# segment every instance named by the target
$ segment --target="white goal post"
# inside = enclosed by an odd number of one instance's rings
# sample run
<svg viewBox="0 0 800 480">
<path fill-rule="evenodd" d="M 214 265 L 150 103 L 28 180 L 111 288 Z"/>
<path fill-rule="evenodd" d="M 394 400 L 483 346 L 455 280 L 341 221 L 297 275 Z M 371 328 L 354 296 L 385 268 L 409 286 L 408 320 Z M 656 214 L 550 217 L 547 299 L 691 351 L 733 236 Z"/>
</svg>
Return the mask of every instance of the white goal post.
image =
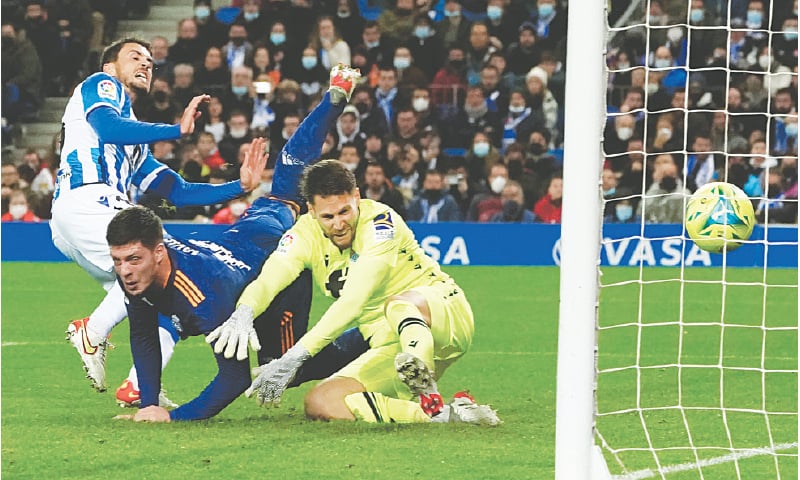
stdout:
<svg viewBox="0 0 800 480">
<path fill-rule="evenodd" d="M 796 0 L 631 0 L 621 14 L 623 26 L 608 27 L 606 6 L 625 3 L 602 0 L 570 0 L 567 39 L 563 195 L 560 253 L 560 287 L 556 398 L 555 479 L 580 480 L 697 478 L 701 479 L 800 478 L 798 467 L 798 352 L 800 348 L 797 265 L 779 261 L 781 255 L 797 259 L 800 249 L 797 239 L 797 71 Z M 735 173 L 749 174 L 749 195 L 757 210 L 760 226 L 739 253 L 713 254 L 699 250 L 686 236 L 682 224 L 687 198 L 696 187 L 711 181 L 729 181 L 743 187 Z M 611 163 L 633 151 L 640 154 L 641 171 L 639 190 L 604 198 L 603 176 Z M 633 70 L 645 71 L 641 106 L 615 113 L 624 91 L 611 99 L 609 74 L 633 74 Z M 609 153 L 604 144 L 620 116 L 634 117 L 641 146 Z M 612 217 L 618 200 L 639 206 L 628 237 L 603 238 L 603 220 Z M 643 32 L 637 56 L 618 68 L 606 62 L 615 55 L 608 38 L 637 30 Z M 659 190 L 659 158 L 672 157 L 678 186 Z M 779 63 L 777 48 L 791 43 L 791 19 L 794 23 L 794 65 Z M 676 138 L 655 144 L 660 122 L 669 115 Z M 656 217 L 654 205 L 673 197 L 671 216 Z M 782 181 L 781 192 L 788 192 L 794 164 L 795 197 L 775 194 L 771 183 Z M 746 94 L 755 106 L 748 110 L 733 104 L 735 93 Z M 779 95 L 787 96 L 787 85 L 794 88 L 791 111 L 777 104 Z M 683 81 L 666 88 L 664 79 L 676 70 L 684 71 Z M 652 5 L 664 6 L 663 20 L 654 24 Z M 720 15 L 716 22 L 702 22 L 703 8 Z M 709 138 L 716 127 L 713 147 L 701 147 L 696 137 Z M 659 62 L 665 46 L 671 51 L 670 64 Z M 601 261 L 628 266 L 620 269 L 601 268 Z M 782 205 L 794 205 L 794 217 L 786 217 Z M 741 261 L 743 250 L 753 257 L 750 264 Z M 622 135 L 613 134 L 617 145 L 627 143 Z M 606 309 L 609 297 L 618 303 Z M 701 173 L 707 157 L 711 166 Z"/>
</svg>

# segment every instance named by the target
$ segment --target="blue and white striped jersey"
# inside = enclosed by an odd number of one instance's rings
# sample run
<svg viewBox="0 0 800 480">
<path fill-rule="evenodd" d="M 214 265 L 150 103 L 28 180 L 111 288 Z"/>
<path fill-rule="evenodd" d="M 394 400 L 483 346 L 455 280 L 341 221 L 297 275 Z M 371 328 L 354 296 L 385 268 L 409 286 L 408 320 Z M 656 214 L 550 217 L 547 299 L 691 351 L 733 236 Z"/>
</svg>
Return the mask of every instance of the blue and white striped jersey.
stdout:
<svg viewBox="0 0 800 480">
<path fill-rule="evenodd" d="M 114 77 L 101 71 L 90 76 L 77 86 L 67 105 L 62 121 L 64 131 L 56 194 L 67 185 L 62 186 L 62 182 L 69 182 L 69 188 L 73 189 L 85 184 L 96 183 L 104 183 L 126 195 L 132 183 L 145 190 L 156 177 L 159 171 L 168 168 L 150 156 L 148 144 L 122 145 L 103 142 L 87 119 L 90 113 L 100 107 L 110 107 L 123 118 L 136 121 L 136 117 L 131 107 L 131 102 L 120 81 Z"/>
</svg>

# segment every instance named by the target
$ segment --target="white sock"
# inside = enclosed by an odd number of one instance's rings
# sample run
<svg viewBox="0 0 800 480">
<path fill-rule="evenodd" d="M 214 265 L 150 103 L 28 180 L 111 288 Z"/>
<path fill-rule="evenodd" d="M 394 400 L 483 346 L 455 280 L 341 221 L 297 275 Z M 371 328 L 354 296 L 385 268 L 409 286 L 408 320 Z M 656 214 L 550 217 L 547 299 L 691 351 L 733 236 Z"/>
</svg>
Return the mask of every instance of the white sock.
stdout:
<svg viewBox="0 0 800 480">
<path fill-rule="evenodd" d="M 175 342 L 170 332 L 159 326 L 159 335 L 162 361 L 161 366 L 162 371 L 164 370 L 174 352 Z M 138 383 L 138 377 L 135 369 L 132 365 L 129 374 L 127 378 L 133 385 L 136 390 L 139 390 Z"/>
<path fill-rule="evenodd" d="M 127 317 L 127 312 L 124 301 L 125 296 L 119 284 L 115 282 L 104 298 L 90 316 L 90 320 L 87 329 L 89 336 L 89 340 L 95 345 L 104 339 L 107 338 L 113 328 Z"/>
</svg>

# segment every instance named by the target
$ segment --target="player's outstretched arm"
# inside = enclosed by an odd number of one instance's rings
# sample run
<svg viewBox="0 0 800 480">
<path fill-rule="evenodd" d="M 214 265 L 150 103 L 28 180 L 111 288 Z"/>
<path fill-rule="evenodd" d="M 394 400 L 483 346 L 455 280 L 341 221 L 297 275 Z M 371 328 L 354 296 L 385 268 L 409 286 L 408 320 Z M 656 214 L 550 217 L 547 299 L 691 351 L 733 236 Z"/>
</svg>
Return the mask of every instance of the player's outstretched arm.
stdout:
<svg viewBox="0 0 800 480">
<path fill-rule="evenodd" d="M 204 94 L 193 97 L 184 111 L 180 123 L 180 131 L 182 135 L 193 134 L 195 127 L 195 121 L 199 118 L 202 113 L 197 110 L 202 103 L 208 103 L 210 100 L 210 95 Z"/>
</svg>

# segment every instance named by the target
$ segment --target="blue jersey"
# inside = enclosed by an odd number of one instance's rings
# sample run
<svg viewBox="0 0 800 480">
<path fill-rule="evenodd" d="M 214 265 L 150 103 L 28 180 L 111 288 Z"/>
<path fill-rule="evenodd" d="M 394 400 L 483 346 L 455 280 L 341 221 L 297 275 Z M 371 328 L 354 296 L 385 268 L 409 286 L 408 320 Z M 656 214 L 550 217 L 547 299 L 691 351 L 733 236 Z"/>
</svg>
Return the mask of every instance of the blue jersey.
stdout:
<svg viewBox="0 0 800 480">
<path fill-rule="evenodd" d="M 305 166 L 318 159 L 325 136 L 342 111 L 345 104 L 332 105 L 327 94 L 302 123 L 284 147 L 276 165 L 272 193 L 276 198 L 262 198 L 255 201 L 244 217 L 228 228 L 217 242 L 193 238 L 187 239 L 164 238 L 171 263 L 171 273 L 166 286 L 152 285 L 140 296 L 126 295 L 130 326 L 131 348 L 139 380 L 141 407 L 158 405 L 161 373 L 161 355 L 157 328 L 159 312 L 169 318 L 180 336 L 206 335 L 229 318 L 243 289 L 258 275 L 265 260 L 276 248 L 281 237 L 295 222 L 292 212 L 286 201 L 299 202 L 298 181 Z M 191 420 L 207 418 L 216 414 L 242 393 L 250 384 L 250 362 L 224 358 L 222 354 L 215 354 L 219 370 L 217 375 L 198 397 L 170 412 L 172 420 Z"/>
</svg>

